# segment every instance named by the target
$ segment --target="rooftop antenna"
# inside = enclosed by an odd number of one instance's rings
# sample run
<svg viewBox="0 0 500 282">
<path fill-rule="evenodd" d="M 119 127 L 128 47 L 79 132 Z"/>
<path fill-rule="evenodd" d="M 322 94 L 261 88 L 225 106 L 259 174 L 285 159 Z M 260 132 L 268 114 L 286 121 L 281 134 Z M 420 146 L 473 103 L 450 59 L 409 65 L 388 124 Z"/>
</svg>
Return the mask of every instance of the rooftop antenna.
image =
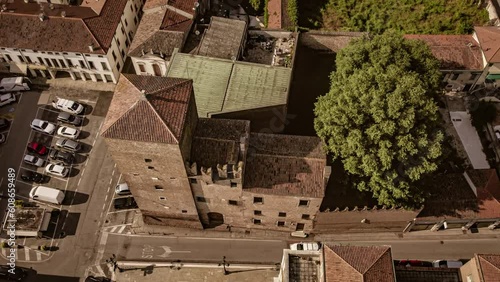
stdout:
<svg viewBox="0 0 500 282">
<path fill-rule="evenodd" d="M 49 7 L 52 11 L 55 7 L 53 3 L 50 3 L 49 6 Z"/>
<path fill-rule="evenodd" d="M 94 52 L 94 46 L 92 42 L 88 47 L 89 47 L 90 52 Z"/>
</svg>

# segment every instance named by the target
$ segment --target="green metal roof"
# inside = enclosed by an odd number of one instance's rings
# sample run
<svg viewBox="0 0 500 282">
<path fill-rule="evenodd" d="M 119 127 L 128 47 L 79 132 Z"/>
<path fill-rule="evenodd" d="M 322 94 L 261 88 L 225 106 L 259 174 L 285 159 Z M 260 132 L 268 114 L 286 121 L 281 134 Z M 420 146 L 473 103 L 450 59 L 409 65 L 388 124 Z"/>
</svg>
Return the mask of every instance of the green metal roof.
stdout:
<svg viewBox="0 0 500 282">
<path fill-rule="evenodd" d="M 500 80 L 500 74 L 488 74 L 486 78 L 486 79 L 495 80 Z"/>
<path fill-rule="evenodd" d="M 193 84 L 199 117 L 207 117 L 211 114 L 222 112 L 228 112 L 260 108 L 270 106 L 287 104 L 288 89 L 291 77 L 291 69 L 282 67 L 275 67 L 266 65 L 206 57 L 180 53 L 175 53 L 171 59 L 167 77 L 175 77 L 193 79 Z"/>
</svg>

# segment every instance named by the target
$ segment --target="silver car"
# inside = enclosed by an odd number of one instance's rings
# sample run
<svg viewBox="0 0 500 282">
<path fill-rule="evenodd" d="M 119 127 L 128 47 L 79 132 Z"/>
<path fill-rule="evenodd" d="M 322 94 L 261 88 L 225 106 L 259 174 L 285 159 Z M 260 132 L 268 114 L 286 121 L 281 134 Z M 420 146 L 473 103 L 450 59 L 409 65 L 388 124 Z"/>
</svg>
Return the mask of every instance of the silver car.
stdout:
<svg viewBox="0 0 500 282">
<path fill-rule="evenodd" d="M 58 139 L 55 145 L 60 148 L 63 149 L 74 152 L 76 152 L 80 151 L 82 147 L 81 143 L 75 141 L 70 139 L 65 138 L 63 139 Z"/>
<path fill-rule="evenodd" d="M 78 116 L 76 116 L 66 112 L 60 112 L 58 115 L 57 120 L 61 122 L 78 126 L 82 123 L 82 118 Z"/>
<path fill-rule="evenodd" d="M 32 155 L 27 154 L 26 156 L 25 154 L 24 161 L 26 163 L 37 167 L 41 167 L 43 165 L 44 161 L 44 160 Z"/>
</svg>

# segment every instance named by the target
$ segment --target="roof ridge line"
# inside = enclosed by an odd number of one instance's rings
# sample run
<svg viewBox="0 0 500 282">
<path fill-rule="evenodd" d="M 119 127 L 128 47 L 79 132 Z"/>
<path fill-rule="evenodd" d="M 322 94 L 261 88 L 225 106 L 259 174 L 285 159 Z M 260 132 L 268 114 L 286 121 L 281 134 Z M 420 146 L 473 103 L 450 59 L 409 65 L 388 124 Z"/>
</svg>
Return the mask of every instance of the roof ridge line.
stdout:
<svg viewBox="0 0 500 282">
<path fill-rule="evenodd" d="M 364 280 L 364 274 L 360 272 L 355 268 L 341 256 L 336 252 L 334 251 L 330 248 L 331 251 L 343 261 L 351 268 L 355 270 L 355 272 L 356 272 L 361 275 L 362 280 Z M 342 245 L 338 245 L 338 246 L 343 247 Z"/>
<path fill-rule="evenodd" d="M 123 114 L 121 114 L 119 118 L 114 121 L 111 125 L 109 125 L 107 129 L 102 132 L 101 136 L 105 135 L 110 129 L 111 128 L 125 115 L 128 113 L 137 106 L 138 102 L 142 100 L 140 98 L 136 100 L 133 105 L 126 110 Z"/>
<path fill-rule="evenodd" d="M 177 143 L 177 144 L 181 144 L 180 143 L 176 136 L 174 135 L 165 121 L 152 105 L 146 97 L 146 101 L 145 101 L 147 104 L 153 111 L 163 124 L 166 128 L 167 130 L 173 138 Z M 143 97 L 145 97 L 150 94 L 147 94 Z"/>
<path fill-rule="evenodd" d="M 89 27 L 85 19 L 81 19 L 83 23 L 83 24 L 87 30 L 91 35 L 94 40 L 98 43 L 101 50 L 106 54 L 107 52 L 103 47 L 103 45 L 96 37 L 92 31 Z M 96 17 L 92 17 L 88 19 L 91 19 Z M 101 15 L 97 15 L 98 18 Z M 105 3 L 103 6 L 104 7 Z"/>
<path fill-rule="evenodd" d="M 381 257 L 387 253 L 390 249 L 391 248 L 387 248 L 376 260 L 373 261 L 375 262 L 371 263 L 373 264 L 369 266 L 363 274 L 363 276 L 374 266 L 376 262 L 378 262 Z M 381 246 L 376 246 L 379 247 Z"/>
<path fill-rule="evenodd" d="M 157 93 L 161 91 L 167 90 L 180 85 L 188 82 L 193 80 L 191 79 L 180 78 L 174 77 L 164 77 L 167 79 L 176 79 L 183 80 L 177 82 L 172 85 L 165 88 L 161 88 L 153 91 L 149 93 L 146 93 L 146 95 L 152 95 Z M 139 91 L 141 91 L 140 89 Z"/>
</svg>

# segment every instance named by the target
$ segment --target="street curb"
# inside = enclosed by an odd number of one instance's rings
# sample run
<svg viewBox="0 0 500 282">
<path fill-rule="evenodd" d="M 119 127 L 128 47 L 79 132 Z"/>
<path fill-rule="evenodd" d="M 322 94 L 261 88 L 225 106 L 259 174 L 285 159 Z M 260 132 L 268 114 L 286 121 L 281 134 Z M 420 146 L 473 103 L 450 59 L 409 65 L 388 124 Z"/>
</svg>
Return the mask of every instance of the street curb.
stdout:
<svg viewBox="0 0 500 282">
<path fill-rule="evenodd" d="M 181 262 L 174 262 L 176 261 L 168 262 L 153 262 L 131 261 L 118 261 L 117 266 L 121 268 L 130 267 L 139 267 L 143 268 L 148 267 L 175 267 L 198 268 L 207 268 L 222 267 L 221 263 L 213 262 L 187 262 L 189 263 Z M 226 264 L 226 268 L 243 269 L 271 269 L 275 270 L 279 263 L 271 264 L 265 264 L 247 263 L 249 264 L 241 263 L 230 263 L 228 267 Z"/>
</svg>

